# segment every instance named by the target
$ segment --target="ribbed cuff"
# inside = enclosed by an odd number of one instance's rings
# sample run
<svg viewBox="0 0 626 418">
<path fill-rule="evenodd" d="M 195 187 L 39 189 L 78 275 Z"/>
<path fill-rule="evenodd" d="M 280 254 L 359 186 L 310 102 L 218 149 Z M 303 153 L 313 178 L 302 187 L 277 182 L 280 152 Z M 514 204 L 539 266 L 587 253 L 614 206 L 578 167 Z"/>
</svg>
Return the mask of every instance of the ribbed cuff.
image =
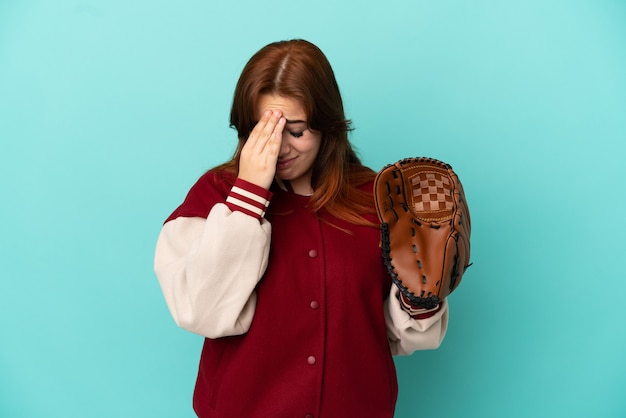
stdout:
<svg viewBox="0 0 626 418">
<path fill-rule="evenodd" d="M 410 315 L 414 319 L 426 319 L 433 316 L 441 309 L 442 305 L 441 303 L 435 307 L 431 309 L 425 309 L 417 307 L 411 304 L 408 298 L 401 292 L 400 293 L 399 299 L 402 309 Z"/>
<path fill-rule="evenodd" d="M 226 199 L 226 204 L 231 211 L 237 211 L 242 212 L 259 220 L 263 218 L 273 193 L 268 190 L 242 179 L 237 178 Z"/>
</svg>

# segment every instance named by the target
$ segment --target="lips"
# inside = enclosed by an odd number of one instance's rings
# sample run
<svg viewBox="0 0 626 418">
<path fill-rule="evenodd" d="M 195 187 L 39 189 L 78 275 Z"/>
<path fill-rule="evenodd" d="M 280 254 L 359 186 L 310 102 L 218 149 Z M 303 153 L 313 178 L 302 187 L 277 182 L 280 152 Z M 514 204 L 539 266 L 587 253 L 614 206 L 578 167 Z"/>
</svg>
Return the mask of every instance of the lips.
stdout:
<svg viewBox="0 0 626 418">
<path fill-rule="evenodd" d="M 279 160 L 277 164 L 277 169 L 279 170 L 283 170 L 289 168 L 293 163 L 297 157 L 287 159 Z"/>
</svg>

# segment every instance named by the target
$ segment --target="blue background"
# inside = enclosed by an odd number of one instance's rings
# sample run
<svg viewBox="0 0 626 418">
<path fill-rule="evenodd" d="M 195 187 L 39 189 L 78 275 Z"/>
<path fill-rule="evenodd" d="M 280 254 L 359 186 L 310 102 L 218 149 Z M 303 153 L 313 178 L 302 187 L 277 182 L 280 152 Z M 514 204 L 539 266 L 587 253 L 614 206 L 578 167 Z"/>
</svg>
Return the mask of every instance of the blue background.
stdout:
<svg viewBox="0 0 626 418">
<path fill-rule="evenodd" d="M 452 163 L 464 183 L 473 217 L 472 255 L 475 263 L 451 298 L 450 329 L 441 349 L 396 359 L 401 387 L 397 417 L 626 417 L 626 323 L 624 257 L 626 101 L 626 2 L 617 0 L 441 1 L 239 1 L 235 2 L 119 0 L 33 1 L 2 0 L 0 10 L 0 417 L 191 417 L 191 396 L 202 339 L 177 328 L 170 316 L 152 270 L 154 245 L 163 220 L 181 202 L 189 187 L 207 169 L 231 157 L 236 133 L 227 126 L 234 83 L 247 59 L 264 44 L 298 36 L 318 44 L 331 60 L 355 129 L 351 137 L 364 161 L 374 169 L 408 156 L 430 156 Z"/>
</svg>

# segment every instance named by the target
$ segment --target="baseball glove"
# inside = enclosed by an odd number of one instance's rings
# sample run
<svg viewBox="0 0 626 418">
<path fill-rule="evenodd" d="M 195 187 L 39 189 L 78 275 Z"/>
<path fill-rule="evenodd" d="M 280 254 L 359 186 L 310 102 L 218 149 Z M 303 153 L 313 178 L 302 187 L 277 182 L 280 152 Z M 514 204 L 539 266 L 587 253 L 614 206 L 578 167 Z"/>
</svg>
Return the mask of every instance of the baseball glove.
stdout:
<svg viewBox="0 0 626 418">
<path fill-rule="evenodd" d="M 405 159 L 383 168 L 376 176 L 374 191 L 377 210 L 381 225 L 381 244 L 384 261 L 394 282 L 413 306 L 428 309 L 435 307 L 458 286 L 465 271 L 469 266 L 471 221 L 462 186 L 450 165 L 434 159 L 421 157 Z"/>
</svg>

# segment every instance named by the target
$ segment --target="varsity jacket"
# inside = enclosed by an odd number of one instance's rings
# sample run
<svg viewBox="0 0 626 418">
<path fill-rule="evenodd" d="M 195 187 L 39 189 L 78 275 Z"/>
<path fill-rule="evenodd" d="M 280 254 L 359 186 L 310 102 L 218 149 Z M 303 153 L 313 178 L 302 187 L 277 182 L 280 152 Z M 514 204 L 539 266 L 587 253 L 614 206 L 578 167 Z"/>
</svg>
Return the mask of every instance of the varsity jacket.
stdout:
<svg viewBox="0 0 626 418">
<path fill-rule="evenodd" d="M 246 417 L 393 417 L 397 394 L 397 383 L 392 354 L 409 354 L 416 350 L 438 348 L 445 334 L 448 321 L 448 306 L 445 300 L 434 312 L 418 312 L 412 317 L 402 308 L 397 287 L 392 284 L 381 257 L 379 229 L 351 224 L 333 217 L 322 210 L 316 214 L 308 209 L 309 197 L 297 195 L 274 184 L 269 191 L 222 172 L 209 171 L 192 187 L 184 201 L 167 219 L 158 238 L 155 256 L 155 270 L 167 304 L 176 323 L 181 327 L 205 337 L 193 399 L 193 407 L 199 417 L 239 418 Z M 372 184 L 366 184 L 363 189 L 371 192 Z M 378 223 L 374 215 L 367 219 Z"/>
</svg>

